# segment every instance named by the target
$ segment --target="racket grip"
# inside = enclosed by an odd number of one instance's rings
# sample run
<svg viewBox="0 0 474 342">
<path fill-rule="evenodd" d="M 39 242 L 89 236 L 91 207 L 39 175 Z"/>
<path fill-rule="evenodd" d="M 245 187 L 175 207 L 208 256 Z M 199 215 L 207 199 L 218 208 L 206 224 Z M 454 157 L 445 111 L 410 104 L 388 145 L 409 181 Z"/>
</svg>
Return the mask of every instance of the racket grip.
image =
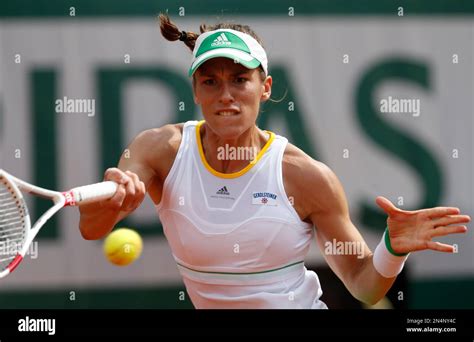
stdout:
<svg viewBox="0 0 474 342">
<path fill-rule="evenodd" d="M 75 204 L 84 203 L 95 202 L 111 198 L 115 193 L 118 186 L 116 182 L 110 181 L 103 182 L 74 188 L 70 190 L 74 199 Z"/>
</svg>

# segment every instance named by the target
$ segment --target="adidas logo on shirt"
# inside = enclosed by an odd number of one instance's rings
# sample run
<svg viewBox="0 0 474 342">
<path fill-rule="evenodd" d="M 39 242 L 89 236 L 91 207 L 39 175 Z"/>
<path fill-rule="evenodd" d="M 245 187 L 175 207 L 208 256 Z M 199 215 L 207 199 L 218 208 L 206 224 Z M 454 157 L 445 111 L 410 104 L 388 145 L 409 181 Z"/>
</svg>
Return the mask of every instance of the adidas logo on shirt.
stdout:
<svg viewBox="0 0 474 342">
<path fill-rule="evenodd" d="M 227 189 L 225 185 L 224 187 L 223 187 L 216 192 L 216 194 L 221 195 L 230 195 L 230 194 Z"/>
<path fill-rule="evenodd" d="M 231 43 L 228 39 L 224 33 L 221 33 L 213 42 L 211 45 L 212 47 L 225 45 L 230 47 Z"/>
</svg>

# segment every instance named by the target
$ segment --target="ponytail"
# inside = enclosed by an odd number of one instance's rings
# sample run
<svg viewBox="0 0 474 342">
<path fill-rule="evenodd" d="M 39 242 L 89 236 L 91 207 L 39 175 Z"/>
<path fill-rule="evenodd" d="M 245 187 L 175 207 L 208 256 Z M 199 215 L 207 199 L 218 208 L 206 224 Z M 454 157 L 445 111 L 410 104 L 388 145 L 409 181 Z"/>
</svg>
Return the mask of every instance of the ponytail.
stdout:
<svg viewBox="0 0 474 342">
<path fill-rule="evenodd" d="M 160 23 L 160 29 L 162 34 L 164 38 L 170 41 L 175 41 L 179 40 L 184 42 L 187 47 L 192 51 L 194 50 L 195 42 L 199 35 L 193 32 L 187 31 L 180 31 L 176 25 L 172 22 L 167 14 L 160 13 L 159 17 Z"/>
</svg>

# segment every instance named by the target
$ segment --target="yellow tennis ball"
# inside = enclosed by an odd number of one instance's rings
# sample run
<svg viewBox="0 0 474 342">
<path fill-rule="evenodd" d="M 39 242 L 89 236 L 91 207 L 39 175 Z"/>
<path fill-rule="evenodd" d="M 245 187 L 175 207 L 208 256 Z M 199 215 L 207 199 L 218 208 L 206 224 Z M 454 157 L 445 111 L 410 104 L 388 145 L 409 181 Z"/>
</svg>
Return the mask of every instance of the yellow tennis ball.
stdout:
<svg viewBox="0 0 474 342">
<path fill-rule="evenodd" d="M 116 265 L 123 266 L 130 264 L 140 257 L 143 247 L 142 237 L 134 230 L 126 228 L 120 228 L 111 232 L 104 241 L 103 250 L 106 257 L 110 262 Z"/>
</svg>

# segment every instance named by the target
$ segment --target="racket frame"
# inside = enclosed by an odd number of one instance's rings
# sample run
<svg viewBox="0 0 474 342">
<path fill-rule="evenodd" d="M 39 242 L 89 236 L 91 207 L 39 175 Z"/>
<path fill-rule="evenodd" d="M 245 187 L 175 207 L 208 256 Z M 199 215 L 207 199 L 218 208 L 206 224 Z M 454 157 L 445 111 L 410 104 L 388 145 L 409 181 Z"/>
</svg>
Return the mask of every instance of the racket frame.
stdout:
<svg viewBox="0 0 474 342">
<path fill-rule="evenodd" d="M 112 197 L 117 188 L 117 184 L 111 181 L 93 184 L 81 187 L 77 187 L 65 192 L 61 192 L 45 189 L 34 185 L 20 179 L 10 174 L 4 170 L 0 168 L 0 177 L 4 177 L 11 188 L 17 200 L 21 202 L 24 223 L 23 225 L 25 232 L 22 247 L 16 256 L 6 269 L 0 272 L 0 279 L 11 273 L 18 265 L 22 261 L 32 242 L 44 224 L 55 214 L 61 209 L 66 206 L 74 206 L 82 202 L 90 202 Z M 22 193 L 23 192 L 29 193 L 53 201 L 54 205 L 41 215 L 31 228 L 31 221 L 25 200 Z"/>
</svg>

